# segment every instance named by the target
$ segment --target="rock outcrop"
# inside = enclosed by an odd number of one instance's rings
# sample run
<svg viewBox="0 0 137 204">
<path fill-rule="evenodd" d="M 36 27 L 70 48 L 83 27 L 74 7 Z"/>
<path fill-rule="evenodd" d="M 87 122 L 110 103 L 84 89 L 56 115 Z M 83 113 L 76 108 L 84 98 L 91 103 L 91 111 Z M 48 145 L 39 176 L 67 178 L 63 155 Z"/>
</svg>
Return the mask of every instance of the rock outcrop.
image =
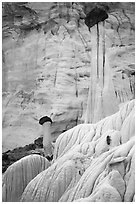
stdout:
<svg viewBox="0 0 137 204">
<path fill-rule="evenodd" d="M 33 143 L 35 139 L 42 135 L 38 122 L 39 118 L 44 115 L 48 115 L 53 119 L 52 132 L 53 140 L 56 140 L 59 134 L 85 121 L 90 80 L 91 66 L 91 50 L 92 38 L 96 38 L 92 34 L 93 28 L 90 33 L 84 22 L 85 12 L 79 3 L 62 3 L 58 4 L 52 3 L 35 3 L 19 4 L 5 3 L 12 18 L 9 18 L 9 13 L 4 13 L 4 5 L 3 8 L 3 81 L 3 109 L 2 107 L 3 115 L 3 152 L 28 144 Z M 105 32 L 107 56 L 112 78 L 114 89 L 114 93 L 118 105 L 134 98 L 134 77 L 135 69 L 134 54 L 135 50 L 134 41 L 134 4 L 124 4 L 124 8 L 120 3 L 115 9 L 114 5 L 107 17 L 105 24 Z M 99 120 L 107 115 L 110 115 L 117 111 L 113 109 L 114 112 L 105 113 L 104 115 L 96 119 Z M 102 22 L 99 22 L 99 30 L 102 26 Z M 52 22 L 48 22 L 48 18 L 52 18 Z"/>
<path fill-rule="evenodd" d="M 2 190 L 2 198 L 3 202 L 19 202 L 22 194 L 25 188 L 29 182 L 41 172 L 43 171 L 50 166 L 50 164 L 46 158 L 38 155 L 31 155 L 24 157 L 10 166 L 6 171 L 3 177 Z"/>
<path fill-rule="evenodd" d="M 27 185 L 22 195 L 21 201 L 24 202 L 115 202 L 132 202 L 135 194 L 135 164 L 134 160 L 135 148 L 134 125 L 128 121 L 130 129 L 134 129 L 129 133 L 125 128 L 126 137 L 121 130 L 125 122 L 131 113 L 134 118 L 134 101 L 131 101 L 123 106 L 119 112 L 111 116 L 105 118 L 101 121 L 95 124 L 87 124 L 79 125 L 69 130 L 63 135 L 59 136 L 55 145 L 54 160 L 50 167 L 39 174 Z"/>
<path fill-rule="evenodd" d="M 40 202 L 130 202 L 135 201 L 135 88 L 135 10 L 135 4 L 122 2 L 97 3 L 87 2 L 80 3 L 74 2 L 47 2 L 43 3 L 27 2 L 5 2 L 3 6 L 3 13 L 2 80 L 2 118 L 3 138 L 2 145 L 3 173 L 4 171 L 2 189 L 3 201 Z M 43 134 L 38 121 L 44 114 L 53 119 L 50 142 L 55 142 L 53 155 L 48 158 L 51 162 L 43 157 Z M 96 18 L 89 19 L 95 11 Z M 97 7 L 100 14 L 98 16 Z"/>
<path fill-rule="evenodd" d="M 135 135 L 135 119 L 134 121 L 135 113 L 134 100 L 130 101 L 132 102 L 127 103 L 123 106 L 121 107 L 120 111 L 111 116 L 107 117 L 95 124 L 81 124 L 61 134 L 58 138 L 55 145 L 54 158 L 56 159 L 61 156 L 62 156 L 72 147 L 81 143 L 94 141 L 94 146 L 96 146 L 96 152 L 98 156 L 98 150 L 100 154 L 112 147 L 119 145 L 128 141 L 131 137 Z M 110 142 L 108 144 L 107 141 L 107 134 L 110 138 Z"/>
</svg>

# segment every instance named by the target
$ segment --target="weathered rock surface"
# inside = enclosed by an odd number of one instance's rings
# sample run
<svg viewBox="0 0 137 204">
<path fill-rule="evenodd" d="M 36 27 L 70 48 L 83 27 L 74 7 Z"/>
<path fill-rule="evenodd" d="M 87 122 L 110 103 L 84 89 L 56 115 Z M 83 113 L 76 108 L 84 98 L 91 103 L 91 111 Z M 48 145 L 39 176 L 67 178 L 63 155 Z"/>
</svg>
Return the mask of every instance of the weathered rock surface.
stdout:
<svg viewBox="0 0 137 204">
<path fill-rule="evenodd" d="M 29 182 L 41 172 L 48 168 L 50 166 L 50 162 L 44 157 L 34 154 L 36 155 L 32 155 L 26 156 L 21 159 L 10 166 L 5 173 L 3 177 L 2 190 L 2 198 L 3 202 L 16 202 L 20 201 L 21 196 L 25 188 Z"/>
<path fill-rule="evenodd" d="M 109 116 L 103 119 L 97 123 L 95 124 L 81 124 L 63 133 L 58 137 L 55 145 L 54 158 L 56 159 L 61 156 L 62 156 L 72 147 L 81 143 L 94 141 L 94 147 L 98 156 L 100 154 L 110 149 L 115 146 L 118 146 L 119 144 L 127 142 L 131 137 L 135 135 L 135 126 L 134 122 L 130 124 L 130 120 L 135 119 L 134 118 L 135 107 L 134 106 L 135 101 L 133 100 L 129 102 L 128 102 L 120 108 L 119 112 L 118 112 L 111 116 Z M 127 130 L 126 127 L 124 132 L 123 127 L 125 127 L 125 123 L 131 114 L 131 117 L 129 121 L 128 119 Z M 107 136 L 109 136 L 109 143 L 107 140 Z M 131 131 L 127 131 L 131 129 L 133 130 Z"/>
<path fill-rule="evenodd" d="M 121 202 L 123 201 L 132 202 L 135 194 L 135 165 L 134 161 L 135 147 L 135 132 L 130 134 L 129 137 L 122 141 L 123 135 L 121 131 L 125 121 L 134 109 L 134 100 L 133 100 L 123 106 L 119 112 L 111 116 L 107 117 L 95 124 L 87 124 L 79 125 L 67 131 L 64 136 L 60 135 L 55 144 L 54 161 L 49 168 L 45 170 L 35 177 L 26 187 L 22 195 L 21 201 L 24 202 L 92 202 Z M 66 144 L 66 148 L 64 149 L 62 140 Z M 102 142 L 103 138 L 107 139 L 104 144 Z M 110 141 L 107 140 L 108 134 L 110 138 Z M 101 149 L 100 143 L 102 143 L 102 152 Z M 132 125 L 130 122 L 130 128 Z"/>
<path fill-rule="evenodd" d="M 57 138 L 59 134 L 71 128 L 85 120 L 91 69 L 91 47 L 92 35 L 82 19 L 80 21 L 80 27 L 78 28 L 77 23 L 79 18 L 85 18 L 79 6 L 74 3 L 72 8 L 70 4 L 66 4 L 54 5 L 54 3 L 30 3 L 24 6 L 22 12 L 17 12 L 14 18 L 14 23 L 5 17 L 3 21 L 3 29 L 4 33 L 3 38 L 3 106 L 3 146 L 2 151 L 12 150 L 17 147 L 32 143 L 42 134 L 37 120 L 43 115 L 47 115 L 51 116 L 53 120 L 52 133 L 53 138 Z M 118 104 L 124 103 L 134 97 L 134 80 L 135 66 L 134 57 L 135 53 L 134 36 L 134 4 L 123 4 L 126 6 L 112 9 L 111 13 L 105 23 L 106 43 L 106 48 L 108 55 L 108 62 L 110 67 L 115 94 Z M 51 27 L 46 23 L 49 13 L 49 9 L 51 17 L 55 17 L 56 22 L 62 23 L 59 28 L 55 22 L 50 22 Z M 57 18 L 61 8 L 63 12 L 64 18 Z M 31 8 L 33 10 L 26 9 L 25 7 Z M 103 25 L 101 21 L 99 28 Z M 125 8 L 125 13 L 121 10 Z M 67 11 L 70 15 L 66 15 Z"/>
<path fill-rule="evenodd" d="M 3 139 L 2 148 L 3 172 L 6 170 L 3 176 L 3 201 L 19 201 L 44 202 L 124 202 L 131 202 L 135 200 L 135 99 L 135 74 L 135 19 L 134 3 L 112 3 L 80 3 L 74 2 L 58 3 L 24 3 L 10 3 L 3 3 L 3 19 L 2 82 L 3 96 L 2 105 Z M 56 141 L 52 163 L 43 157 L 42 133 L 38 121 L 42 115 L 48 115 L 53 119 L 52 130 L 52 141 Z M 97 6 L 103 11 L 102 16 L 98 16 L 90 21 L 87 14 Z M 104 17 L 106 22 L 101 22 Z M 29 155 L 30 154 L 41 154 L 39 155 Z"/>
</svg>

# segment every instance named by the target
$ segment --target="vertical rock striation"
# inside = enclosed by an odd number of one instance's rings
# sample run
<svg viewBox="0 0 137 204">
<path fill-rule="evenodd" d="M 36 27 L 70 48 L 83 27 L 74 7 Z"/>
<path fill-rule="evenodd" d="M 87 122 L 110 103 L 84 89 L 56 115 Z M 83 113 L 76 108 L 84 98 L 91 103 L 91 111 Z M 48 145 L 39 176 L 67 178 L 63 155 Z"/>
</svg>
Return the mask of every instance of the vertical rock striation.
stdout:
<svg viewBox="0 0 137 204">
<path fill-rule="evenodd" d="M 120 130 L 123 126 L 125 121 L 134 108 L 134 101 L 131 101 L 122 107 L 120 111 L 111 116 L 107 117 L 95 124 L 87 124 L 79 125 L 63 133 L 67 135 L 60 135 L 57 140 L 54 155 L 54 161 L 49 168 L 45 170 L 35 177 L 26 187 L 22 195 L 21 201 L 24 202 L 115 202 L 132 202 L 135 194 L 135 165 L 134 160 L 135 140 L 134 133 L 129 135 L 129 138 L 123 142 L 122 141 L 123 134 Z M 121 119 L 121 126 L 118 132 L 118 123 Z M 130 123 L 130 128 L 133 126 Z"/>
<path fill-rule="evenodd" d="M 59 134 L 85 121 L 90 79 L 92 55 L 93 53 L 91 47 L 94 43 L 92 39 L 95 39 L 95 27 L 91 28 L 91 34 L 83 20 L 85 16 L 81 6 L 78 2 L 72 4 L 68 2 L 64 3 L 27 3 L 17 4 L 16 1 L 13 5 L 12 3 L 3 4 L 3 82 L 3 96 L 2 100 L 3 110 L 3 151 L 11 149 L 31 143 L 41 135 L 40 129 L 38 123 L 38 119 L 44 115 L 52 116 L 53 122 L 52 136 L 55 141 Z M 119 4 L 116 9 L 114 5 L 109 14 L 105 24 L 106 42 L 106 63 L 110 64 L 105 68 L 108 73 L 105 77 L 106 81 L 103 93 L 101 83 L 97 87 L 97 91 L 99 95 L 104 94 L 103 98 L 103 108 L 106 112 L 101 114 L 100 109 L 95 111 L 95 121 L 116 111 L 116 105 L 113 110 L 106 107 L 110 104 L 106 98 L 108 93 L 113 93 L 111 101 L 115 94 L 119 104 L 124 103 L 134 97 L 134 76 L 135 71 L 134 52 L 134 5 L 131 9 L 131 4 L 124 4 L 124 7 Z M 107 79 L 111 68 L 112 81 Z M 100 22 L 99 28 L 101 34 L 102 27 Z M 121 8 L 126 9 L 124 14 Z M 8 13 L 5 11 L 8 7 Z M 112 90 L 114 85 L 114 91 Z"/>
</svg>

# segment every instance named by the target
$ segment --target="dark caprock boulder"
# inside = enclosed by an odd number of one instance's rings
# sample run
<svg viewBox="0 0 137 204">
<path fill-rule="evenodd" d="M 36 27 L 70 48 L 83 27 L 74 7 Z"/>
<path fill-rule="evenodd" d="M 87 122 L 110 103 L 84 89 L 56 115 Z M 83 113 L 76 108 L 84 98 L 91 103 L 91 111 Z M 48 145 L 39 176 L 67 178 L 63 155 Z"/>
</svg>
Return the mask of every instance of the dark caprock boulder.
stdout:
<svg viewBox="0 0 137 204">
<path fill-rule="evenodd" d="M 96 24 L 102 21 L 103 21 L 108 18 L 108 15 L 105 9 L 101 8 L 100 8 L 96 6 L 97 7 L 95 7 L 86 15 L 85 22 L 85 23 L 88 27 L 90 32 L 90 28 L 94 26 Z"/>
</svg>

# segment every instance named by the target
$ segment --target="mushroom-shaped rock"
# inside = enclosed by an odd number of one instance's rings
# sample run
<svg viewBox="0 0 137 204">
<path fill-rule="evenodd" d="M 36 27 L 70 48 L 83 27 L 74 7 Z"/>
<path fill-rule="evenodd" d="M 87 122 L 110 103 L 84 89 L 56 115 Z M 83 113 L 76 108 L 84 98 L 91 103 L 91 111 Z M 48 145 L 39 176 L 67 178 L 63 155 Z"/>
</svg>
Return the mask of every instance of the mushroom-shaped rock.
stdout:
<svg viewBox="0 0 137 204">
<path fill-rule="evenodd" d="M 26 156 L 21 159 L 10 166 L 8 168 L 4 174 L 3 178 L 2 191 L 2 196 L 3 202 L 18 202 L 25 188 L 30 181 L 42 171 L 48 168 L 50 165 L 49 161 L 45 158 L 39 155 L 37 155 L 33 154 L 33 155 Z"/>
<path fill-rule="evenodd" d="M 110 202 L 126 201 L 130 201 L 134 200 L 134 181 L 135 177 L 134 172 L 134 160 L 135 138 L 131 136 L 129 140 L 122 143 L 121 140 L 122 136 L 120 131 L 123 124 L 126 119 L 130 114 L 134 106 L 134 101 L 130 101 L 129 103 L 125 104 L 119 112 L 111 116 L 110 116 L 95 124 L 81 124 L 67 131 L 59 136 L 55 144 L 54 161 L 49 168 L 42 172 L 29 182 L 22 195 L 21 201 L 26 202 L 26 201 L 30 202 L 66 202 L 87 201 L 91 202 L 100 201 Z M 108 148 L 102 148 L 105 144 Z M 103 145 L 101 146 L 102 141 Z"/>
<path fill-rule="evenodd" d="M 43 137 L 43 144 L 44 152 L 45 156 L 49 158 L 49 159 L 52 158 L 53 152 L 52 138 L 51 135 L 51 126 L 52 122 L 51 118 L 47 116 L 43 116 L 41 119 L 40 117 L 39 124 L 42 125 Z"/>
</svg>

